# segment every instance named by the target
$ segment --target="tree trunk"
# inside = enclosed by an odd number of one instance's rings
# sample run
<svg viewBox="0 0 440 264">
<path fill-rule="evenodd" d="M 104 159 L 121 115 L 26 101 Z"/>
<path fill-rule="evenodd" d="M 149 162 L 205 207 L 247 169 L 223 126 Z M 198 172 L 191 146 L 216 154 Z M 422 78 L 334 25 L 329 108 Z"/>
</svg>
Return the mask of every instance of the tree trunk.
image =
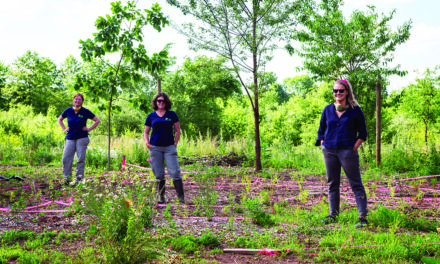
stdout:
<svg viewBox="0 0 440 264">
<path fill-rule="evenodd" d="M 255 137 L 255 167 L 256 165 L 255 170 L 258 172 L 262 170 L 261 159 L 261 145 L 260 138 L 259 119 L 258 92 L 256 89 L 254 93 L 255 99 L 254 119 L 255 129 L 254 127 Z"/>
<path fill-rule="evenodd" d="M 161 93 L 161 79 L 160 76 L 157 80 L 157 93 Z"/>
<path fill-rule="evenodd" d="M 381 82 L 381 78 L 379 75 L 378 78 L 376 85 L 376 166 L 379 166 L 381 161 L 381 85 L 380 80 Z"/>
<path fill-rule="evenodd" d="M 111 110 L 112 104 L 113 92 L 111 92 L 109 103 L 108 114 L 108 163 L 107 170 L 110 171 L 110 152 L 111 134 Z"/>
<path fill-rule="evenodd" d="M 261 144 L 260 139 L 259 118 L 259 114 L 258 91 L 258 75 L 257 52 L 257 48 L 258 50 L 256 36 L 257 16 L 257 12 L 255 11 L 259 9 L 259 2 L 255 0 L 253 2 L 254 9 L 252 35 L 253 33 L 253 72 L 254 94 L 254 120 L 255 128 L 254 126 L 255 138 L 255 168 L 256 172 L 262 171 L 261 158 Z"/>
</svg>

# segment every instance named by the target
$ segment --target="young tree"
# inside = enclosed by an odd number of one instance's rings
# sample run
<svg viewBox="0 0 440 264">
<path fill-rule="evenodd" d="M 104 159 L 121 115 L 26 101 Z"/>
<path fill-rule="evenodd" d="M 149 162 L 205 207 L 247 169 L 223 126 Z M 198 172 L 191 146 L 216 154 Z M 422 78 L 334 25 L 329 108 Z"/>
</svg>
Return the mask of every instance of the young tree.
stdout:
<svg viewBox="0 0 440 264">
<path fill-rule="evenodd" d="M 142 30 L 145 26 L 150 25 L 155 29 L 160 32 L 165 25 L 169 24 L 168 20 L 161 11 L 161 7 L 157 3 L 152 5 L 150 10 L 146 9 L 142 10 L 137 9 L 134 1 L 129 1 L 124 5 L 119 2 L 111 2 L 111 6 L 112 15 L 106 15 L 106 17 L 99 17 L 96 21 L 96 27 L 98 32 L 93 34 L 94 39 L 80 40 L 81 48 L 81 57 L 87 62 L 92 62 L 101 66 L 100 75 L 96 76 L 91 76 L 86 73 L 81 73 L 76 76 L 76 80 L 75 89 L 86 88 L 93 94 L 95 98 L 102 98 L 107 101 L 106 106 L 108 110 L 108 168 L 110 171 L 110 151 L 112 102 L 122 91 L 127 89 L 132 86 L 132 83 L 142 79 L 142 71 L 147 71 L 150 73 L 155 73 L 163 71 L 168 64 L 168 54 L 167 47 L 158 53 L 154 53 L 151 57 L 147 55 L 146 47 L 143 43 L 144 38 Z M 119 60 L 114 64 L 104 60 L 105 56 L 111 54 Z M 101 61 L 97 63 L 94 61 Z"/>
<path fill-rule="evenodd" d="M 253 111 L 254 121 L 256 171 L 262 170 L 261 159 L 259 99 L 260 88 L 259 79 L 263 73 L 265 64 L 271 60 L 273 50 L 279 46 L 282 41 L 286 40 L 293 26 L 305 17 L 302 12 L 303 5 L 308 4 L 308 0 L 287 1 L 282 0 L 167 0 L 168 3 L 179 8 L 186 15 L 192 15 L 200 24 L 186 24 L 182 31 L 189 39 L 190 46 L 195 50 L 205 49 L 216 53 L 230 61 L 249 99 Z"/>
<path fill-rule="evenodd" d="M 440 77 L 438 74 L 439 67 L 437 67 L 433 70 L 427 69 L 424 74 L 424 77 L 416 79 L 416 84 L 411 84 L 402 91 L 402 99 L 401 108 L 412 116 L 423 122 L 424 128 L 424 140 L 427 145 L 428 143 L 428 130 L 430 126 L 440 115 Z"/>
<path fill-rule="evenodd" d="M 361 103 L 365 116 L 373 116 L 375 109 L 375 101 L 371 99 L 375 97 L 377 80 L 381 77 L 381 84 L 386 84 L 388 76 L 395 75 L 403 76 L 407 72 L 400 70 L 400 64 L 393 67 L 389 65 L 393 60 L 393 54 L 397 46 L 408 40 L 410 35 L 411 21 L 406 22 L 394 32 L 389 25 L 395 13 L 395 9 L 388 15 L 378 16 L 374 6 L 369 6 L 366 12 L 355 10 L 347 20 L 340 9 L 343 0 L 322 0 L 318 7 L 311 9 L 309 18 L 304 24 L 306 29 L 292 33 L 292 38 L 302 42 L 302 47 L 296 51 L 289 47 L 289 52 L 295 52 L 300 56 L 305 58 L 304 68 L 312 73 L 315 78 L 326 81 L 333 81 L 337 78 L 346 79 L 350 81 L 357 99 Z M 374 135 L 373 131 L 374 118 L 367 118 L 370 135 Z M 386 85 L 380 85 L 381 93 L 386 92 Z M 380 117 L 376 121 L 380 123 Z"/>
</svg>

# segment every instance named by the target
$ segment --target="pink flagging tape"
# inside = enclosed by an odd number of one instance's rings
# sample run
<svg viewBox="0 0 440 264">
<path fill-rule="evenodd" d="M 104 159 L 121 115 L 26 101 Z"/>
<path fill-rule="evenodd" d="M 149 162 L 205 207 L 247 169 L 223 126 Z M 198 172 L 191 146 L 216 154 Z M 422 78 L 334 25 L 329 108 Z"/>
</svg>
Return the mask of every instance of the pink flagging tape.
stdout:
<svg viewBox="0 0 440 264">
<path fill-rule="evenodd" d="M 184 204 L 182 205 L 170 204 L 170 207 L 195 207 L 195 205 Z M 227 205 L 209 205 L 206 207 L 219 208 L 223 208 Z M 166 207 L 169 205 L 165 204 L 157 204 L 156 207 Z M 231 207 L 234 208 L 247 208 L 243 206 L 233 206 L 235 207 Z"/>
<path fill-rule="evenodd" d="M 55 210 L 55 209 L 53 210 L 25 210 L 18 212 L 21 213 L 60 213 L 69 212 L 70 210 L 61 209 Z M 0 211 L 4 211 L 2 210 L 0 209 Z M 3 207 L 2 209 L 4 209 Z"/>
<path fill-rule="evenodd" d="M 125 163 L 125 165 L 139 168 L 148 170 L 152 170 L 153 169 L 149 168 L 133 164 Z"/>
<path fill-rule="evenodd" d="M 18 189 L 31 188 L 32 186 L 27 185 L 25 186 L 18 186 L 4 189 L 0 189 L 0 191 L 5 191 Z M 35 184 L 35 186 L 39 186 L 44 184 Z"/>
<path fill-rule="evenodd" d="M 152 169 L 150 168 L 145 167 L 133 164 L 125 163 L 125 165 L 139 168 L 152 171 Z M 187 174 L 190 172 L 185 171 L 181 171 L 181 174 Z M 167 171 L 168 170 L 165 170 L 165 174 L 168 175 L 169 175 Z"/>
<path fill-rule="evenodd" d="M 402 185 L 402 187 L 412 188 L 414 189 L 427 191 L 436 192 L 440 192 L 440 190 L 432 189 L 417 187 L 412 186 L 408 185 Z"/>
<path fill-rule="evenodd" d="M 121 170 L 125 170 L 126 160 L 125 156 L 124 154 L 122 162 L 122 166 Z"/>
<path fill-rule="evenodd" d="M 33 209 L 43 207 L 45 207 L 53 203 L 52 201 L 48 201 L 48 202 L 38 205 L 26 207 L 25 210 Z"/>
<path fill-rule="evenodd" d="M 179 217 L 179 219 L 186 219 L 203 220 L 208 218 L 206 217 Z M 212 220 L 222 220 L 226 221 L 230 219 L 229 217 L 211 217 Z M 232 219 L 235 220 L 243 220 L 247 218 L 242 217 L 236 217 Z"/>
<path fill-rule="evenodd" d="M 429 178 L 440 177 L 440 175 L 429 175 L 427 176 L 422 176 L 410 178 L 406 178 L 402 179 L 392 180 L 392 182 L 398 182 L 407 181 L 423 179 Z M 387 183 L 390 181 L 376 181 L 376 183 Z"/>
<path fill-rule="evenodd" d="M 251 249 L 245 249 L 244 253 L 247 254 L 254 254 L 256 253 L 264 255 L 276 255 L 282 252 L 296 251 L 323 250 L 329 249 L 340 250 L 346 248 L 365 248 L 386 247 L 391 245 L 371 245 L 349 246 L 345 246 L 345 242 L 342 247 L 320 247 L 308 248 L 286 249 Z M 428 245 L 435 245 L 440 244 L 440 242 L 432 242 L 430 243 L 420 243 L 404 244 L 401 245 L 405 246 Z M 224 252 L 229 253 L 227 252 L 232 252 L 234 253 L 239 251 L 239 249 L 225 249 Z M 320 253 L 312 253 L 304 252 L 305 254 L 312 255 L 317 255 Z"/>
</svg>

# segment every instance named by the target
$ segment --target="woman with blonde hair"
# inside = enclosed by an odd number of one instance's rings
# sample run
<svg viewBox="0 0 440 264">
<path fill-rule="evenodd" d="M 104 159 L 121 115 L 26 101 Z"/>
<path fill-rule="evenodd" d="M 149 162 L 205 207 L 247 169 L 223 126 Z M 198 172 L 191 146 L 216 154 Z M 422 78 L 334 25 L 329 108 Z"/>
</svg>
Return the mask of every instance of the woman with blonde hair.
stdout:
<svg viewBox="0 0 440 264">
<path fill-rule="evenodd" d="M 358 229 L 369 225 L 366 219 L 368 213 L 367 206 L 367 196 L 362 182 L 359 163 L 358 147 L 367 139 L 367 132 L 364 114 L 354 97 L 352 89 L 350 84 L 347 80 L 337 79 L 333 86 L 333 91 L 335 102 L 325 107 L 322 113 L 316 146 L 321 146 L 324 157 L 328 184 L 329 215 L 322 220 L 323 224 L 329 224 L 337 221 L 337 217 L 340 211 L 340 189 L 341 167 L 344 171 L 349 181 L 351 188 L 354 193 L 359 214 L 359 219 L 356 225 Z"/>
</svg>

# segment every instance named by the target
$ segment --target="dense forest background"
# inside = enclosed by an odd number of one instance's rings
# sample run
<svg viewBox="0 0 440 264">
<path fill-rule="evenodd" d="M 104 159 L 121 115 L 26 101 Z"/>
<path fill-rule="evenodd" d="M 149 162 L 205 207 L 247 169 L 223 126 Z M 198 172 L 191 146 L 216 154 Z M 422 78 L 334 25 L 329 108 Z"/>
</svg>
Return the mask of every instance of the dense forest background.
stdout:
<svg viewBox="0 0 440 264">
<path fill-rule="evenodd" d="M 145 165 L 148 153 L 142 141 L 145 118 L 151 111 L 151 101 L 158 89 L 158 79 L 160 79 L 160 89 L 169 94 L 173 102 L 173 107 L 180 119 L 183 135 L 180 151 L 180 156 L 226 154 L 233 152 L 246 156 L 247 165 L 254 166 L 255 158 L 255 117 L 246 88 L 246 82 L 239 78 L 238 71 L 225 56 L 200 56 L 188 59 L 171 70 L 172 54 L 165 68 L 153 73 L 146 67 L 137 67 L 135 77 L 124 71 L 117 84 L 112 84 L 110 78 L 104 80 L 102 76 L 107 70 L 108 60 L 77 59 L 70 55 L 61 65 L 56 65 L 50 58 L 42 57 L 35 51 L 30 50 L 18 56 L 15 61 L 9 65 L 0 62 L 0 164 L 60 165 L 63 145 L 63 134 L 56 121 L 61 112 L 71 105 L 73 95 L 79 91 L 85 95 L 84 106 L 96 114 L 103 122 L 91 134 L 92 139 L 87 158 L 90 166 L 106 166 L 105 137 L 107 133 L 108 99 L 96 92 L 96 87 L 112 86 L 117 95 L 113 98 L 111 132 L 111 155 L 113 168 L 118 168 L 122 155 L 127 155 L 131 162 Z M 306 59 L 304 67 L 311 74 L 293 76 L 279 81 L 273 72 L 258 71 L 258 87 L 250 80 L 249 85 L 252 98 L 258 93 L 261 158 L 264 167 L 302 168 L 314 173 L 322 173 L 324 169 L 319 148 L 314 147 L 322 109 L 333 101 L 332 87 L 335 77 L 347 78 L 353 85 L 353 89 L 366 117 L 369 135 L 367 142 L 361 148 L 361 160 L 365 170 L 385 173 L 438 174 L 440 161 L 440 142 L 439 138 L 440 122 L 440 76 L 438 68 L 423 70 L 416 81 L 393 91 L 387 91 L 388 77 L 394 74 L 405 75 L 404 69 L 394 68 L 387 65 L 395 47 L 409 38 L 410 23 L 405 24 L 396 32 L 392 32 L 386 25 L 393 15 L 380 17 L 374 7 L 365 12 L 356 11 L 346 20 L 342 17 L 337 5 L 328 5 L 302 11 L 313 15 L 298 20 L 304 27 L 290 36 L 290 40 L 303 43 L 302 49 L 294 51 L 292 46 L 286 45 L 287 49 L 301 54 Z M 337 23 L 347 30 L 362 26 L 370 29 L 360 34 L 358 42 L 349 44 L 357 48 L 357 52 L 334 54 L 325 50 L 329 46 L 316 40 L 323 36 L 339 38 L 342 43 L 341 35 L 330 27 L 331 23 Z M 381 95 L 382 163 L 376 165 L 376 106 L 377 84 Z M 354 60 L 361 66 L 354 68 L 333 67 L 328 61 L 333 61 L 335 65 L 343 65 Z M 329 24 L 322 20 L 322 12 L 331 12 L 333 21 Z M 312 25 L 320 25 L 326 32 L 320 32 Z M 324 56 L 312 57 L 318 54 L 329 54 L 326 62 Z M 376 50 L 368 46 L 375 39 Z M 130 64 L 126 61 L 122 61 L 121 68 Z"/>
</svg>

